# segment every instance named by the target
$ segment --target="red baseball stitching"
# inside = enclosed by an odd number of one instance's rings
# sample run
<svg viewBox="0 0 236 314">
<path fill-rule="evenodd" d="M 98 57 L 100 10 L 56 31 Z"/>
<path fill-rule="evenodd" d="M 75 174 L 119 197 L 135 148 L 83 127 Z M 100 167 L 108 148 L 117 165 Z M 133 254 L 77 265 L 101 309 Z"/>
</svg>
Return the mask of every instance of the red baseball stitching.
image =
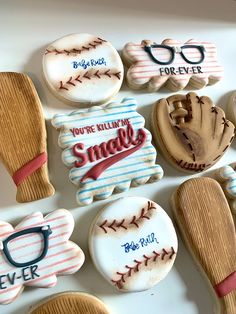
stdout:
<svg viewBox="0 0 236 314">
<path fill-rule="evenodd" d="M 149 211 L 156 208 L 153 204 L 152 202 L 148 201 L 147 208 L 142 208 L 139 216 L 136 217 L 135 214 L 130 221 L 125 220 L 127 219 L 121 219 L 123 220 L 119 221 L 115 219 L 111 222 L 110 222 L 107 220 L 103 221 L 99 226 L 105 233 L 109 233 L 107 229 L 110 229 L 114 231 L 115 233 L 118 229 L 122 228 L 126 230 L 128 229 L 130 225 L 133 225 L 139 228 L 139 224 L 141 220 L 145 219 L 149 220 L 151 218 L 147 215 Z"/>
<path fill-rule="evenodd" d="M 103 42 L 107 42 L 107 41 L 100 38 L 95 39 L 97 40 L 93 40 L 93 41 L 88 43 L 87 46 L 83 46 L 79 48 L 73 48 L 69 50 L 65 49 L 61 50 L 59 50 L 55 48 L 51 50 L 47 49 L 46 48 L 45 55 L 50 54 L 54 54 L 56 55 L 61 54 L 65 54 L 69 56 L 71 54 L 75 55 L 76 54 L 82 54 L 80 53 L 84 51 L 88 51 L 91 49 L 95 49 L 97 46 L 102 45 Z"/>
<path fill-rule="evenodd" d="M 85 79 L 88 80 L 95 78 L 101 79 L 102 76 L 105 76 L 110 78 L 115 77 L 119 79 L 120 81 L 121 76 L 121 72 L 111 72 L 111 69 L 109 69 L 104 72 L 100 72 L 100 70 L 98 70 L 94 73 L 92 73 L 88 71 L 86 72 L 82 75 L 78 75 L 74 78 L 71 76 L 64 84 L 61 80 L 60 82 L 59 89 L 69 90 L 69 89 L 70 86 L 67 85 L 76 86 L 77 83 L 81 83 L 82 84 Z"/>
<path fill-rule="evenodd" d="M 143 255 L 143 260 L 139 261 L 135 259 L 134 261 L 134 265 L 132 266 L 128 265 L 124 265 L 127 270 L 126 272 L 116 272 L 116 273 L 119 277 L 119 279 L 115 280 L 113 279 L 111 280 L 118 289 L 121 289 L 123 285 L 129 277 L 133 276 L 132 275 L 140 270 L 140 266 L 144 266 L 146 267 L 148 266 L 150 261 L 156 262 L 159 256 L 160 258 L 161 256 L 161 260 L 164 260 L 166 256 L 168 259 L 172 259 L 172 258 L 176 253 L 173 247 L 171 247 L 170 251 L 167 251 L 167 250 L 163 248 L 161 253 L 157 253 L 156 251 L 153 251 L 151 256 Z"/>
</svg>

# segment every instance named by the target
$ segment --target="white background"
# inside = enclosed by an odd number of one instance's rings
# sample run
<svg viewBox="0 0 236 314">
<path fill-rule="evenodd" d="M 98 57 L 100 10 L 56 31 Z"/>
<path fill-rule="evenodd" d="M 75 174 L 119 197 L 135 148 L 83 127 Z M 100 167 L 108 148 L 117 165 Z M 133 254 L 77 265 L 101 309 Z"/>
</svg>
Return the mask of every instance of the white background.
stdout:
<svg viewBox="0 0 236 314">
<path fill-rule="evenodd" d="M 216 43 L 221 64 L 225 66 L 225 78 L 214 86 L 205 88 L 197 93 L 210 96 L 217 105 L 224 107 L 232 90 L 236 89 L 236 0 L 201 0 L 195 1 L 187 0 L 169 1 L 147 0 L 143 1 L 127 0 L 114 1 L 110 0 L 91 1 L 62 0 L 52 1 L 8 1 L 0 0 L 0 71 L 16 71 L 28 73 L 34 81 L 43 105 L 46 118 L 50 119 L 54 113 L 74 110 L 54 97 L 47 87 L 43 79 L 41 61 L 44 50 L 49 43 L 67 34 L 85 32 L 97 35 L 112 42 L 119 51 L 127 41 L 139 42 L 143 39 L 151 39 L 159 43 L 166 38 L 185 40 L 192 38 Z M 76 189 L 68 180 L 68 171 L 61 161 L 61 151 L 57 145 L 58 134 L 47 120 L 50 177 L 57 191 L 54 197 L 28 204 L 17 204 L 15 200 L 16 189 L 4 168 L 0 164 L 0 219 L 16 224 L 25 216 L 37 210 L 47 213 L 58 208 L 68 208 L 74 216 L 76 224 L 72 239 L 81 246 L 86 255 L 86 262 L 80 271 L 75 275 L 59 278 L 57 287 L 49 289 L 27 288 L 19 298 L 12 304 L 0 307 L 0 314 L 25 314 L 30 306 L 55 293 L 67 290 L 85 291 L 96 295 L 104 301 L 113 314 L 155 314 L 159 313 L 172 314 L 213 314 L 214 301 L 204 279 L 198 271 L 191 257 L 179 238 L 179 250 L 175 265 L 168 277 L 151 290 L 142 293 L 124 294 L 118 293 L 104 280 L 91 263 L 87 248 L 88 229 L 97 212 L 109 200 L 97 202 L 87 207 L 77 207 L 75 196 Z M 164 169 L 166 175 L 162 181 L 130 190 L 127 195 L 142 195 L 156 201 L 171 215 L 169 203 L 170 196 L 179 184 L 189 178 L 168 165 L 160 155 L 158 161 Z M 138 110 L 147 120 L 147 128 L 151 106 L 155 100 L 171 95 L 168 91 L 163 90 L 157 93 L 132 92 L 124 84 L 121 91 L 116 97 L 117 101 L 124 96 L 135 96 L 140 104 Z M 236 142 L 213 169 L 236 160 Z M 204 175 L 212 174 L 212 170 Z M 112 199 L 120 196 L 115 194 Z"/>
</svg>

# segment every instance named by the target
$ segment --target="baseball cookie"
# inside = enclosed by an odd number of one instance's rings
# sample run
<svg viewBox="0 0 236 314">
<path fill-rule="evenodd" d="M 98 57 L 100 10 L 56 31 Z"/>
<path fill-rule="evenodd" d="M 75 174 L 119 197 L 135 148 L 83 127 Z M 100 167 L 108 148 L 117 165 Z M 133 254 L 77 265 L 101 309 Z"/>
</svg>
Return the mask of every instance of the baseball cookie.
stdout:
<svg viewBox="0 0 236 314">
<path fill-rule="evenodd" d="M 147 290 L 155 285 L 165 277 L 171 269 L 175 261 L 177 250 L 177 237 L 171 220 L 163 209 L 156 203 L 143 197 L 126 197 L 117 200 L 109 204 L 102 210 L 98 214 L 90 229 L 89 242 L 90 253 L 93 261 L 98 270 L 108 282 L 117 288 L 118 290 L 127 292 Z"/>
<path fill-rule="evenodd" d="M 123 58 L 129 67 L 127 74 L 127 81 L 131 88 L 137 89 L 146 88 L 151 92 L 155 92 L 165 84 L 170 89 L 174 91 L 183 90 L 188 84 L 193 87 L 199 89 L 205 86 L 214 84 L 222 78 L 223 69 L 219 64 L 216 51 L 216 46 L 209 42 L 199 42 L 192 39 L 184 43 L 171 39 L 165 39 L 161 44 L 157 44 L 149 40 L 144 40 L 139 44 L 130 43 L 126 44 L 123 50 Z"/>
<path fill-rule="evenodd" d="M 231 209 L 233 214 L 235 215 L 235 220 L 236 218 L 236 163 L 233 163 L 233 164 L 222 167 L 216 171 L 216 176 L 218 180 L 221 184 L 224 191 L 229 201 L 230 207 Z"/>
<path fill-rule="evenodd" d="M 114 47 L 107 41 L 94 35 L 86 34 L 72 34 L 57 40 L 48 46 L 43 57 L 43 69 L 44 75 L 49 86 L 55 94 L 63 99 L 71 102 L 92 105 L 106 102 L 114 96 L 120 89 L 123 79 L 123 65 L 120 56 Z"/>
<path fill-rule="evenodd" d="M 104 199 L 109 197 L 114 191 L 121 192 L 128 190 L 130 185 L 135 186 L 162 179 L 163 171 L 160 166 L 155 164 L 156 154 L 155 148 L 151 145 L 151 135 L 149 131 L 144 128 L 144 118 L 136 112 L 137 104 L 133 98 L 126 98 L 120 103 L 111 103 L 105 106 L 97 106 L 73 112 L 69 114 L 58 114 L 54 116 L 52 123 L 55 128 L 60 130 L 59 141 L 60 147 L 64 149 L 62 156 L 63 161 L 67 166 L 71 168 L 69 178 L 78 187 L 77 198 L 79 204 L 84 205 L 92 203 L 94 198 L 99 199 Z"/>
<path fill-rule="evenodd" d="M 204 96 L 200 97 L 193 93 L 189 93 L 186 95 L 174 95 L 165 99 L 159 100 L 153 107 L 151 122 L 152 132 L 156 145 L 158 145 L 169 162 L 180 170 L 190 172 L 198 172 L 203 171 L 210 167 L 218 161 L 230 146 L 234 137 L 235 127 L 230 121 L 226 120 L 224 111 L 220 108 L 215 106 L 209 97 Z"/>
<path fill-rule="evenodd" d="M 46 137 L 46 131 L 44 118 L 40 101 L 34 86 L 32 82 L 28 76 L 24 74 L 11 72 L 2 72 L 0 75 L 0 119 L 1 123 L 0 134 L 0 157 L 2 161 L 17 187 L 17 193 L 16 198 L 18 202 L 28 202 L 48 197 L 54 194 L 54 188 L 49 182 L 47 166 Z"/>
<path fill-rule="evenodd" d="M 236 90 L 235 93 L 234 91 L 229 99 L 229 101 L 227 105 L 227 113 L 231 121 L 236 125 Z"/>
<path fill-rule="evenodd" d="M 72 292 L 67 292 L 56 294 L 44 300 L 39 304 L 31 308 L 28 314 L 86 314 L 109 314 L 108 310 L 102 301 L 95 297 L 89 294 L 81 292 Z"/>
<path fill-rule="evenodd" d="M 8 223 L 1 220 L 0 225 L 0 304 L 8 304 L 15 300 L 24 290 L 24 286 L 45 287 L 52 287 L 56 285 L 57 281 L 57 275 L 67 275 L 72 274 L 78 271 L 84 262 L 84 255 L 81 249 L 74 243 L 69 240 L 74 228 L 74 221 L 73 217 L 67 210 L 61 209 L 51 213 L 44 218 L 40 212 L 35 213 L 27 217 L 19 224 L 14 228 Z"/>
<path fill-rule="evenodd" d="M 226 314 L 235 314 L 236 304 L 236 237 L 233 219 L 225 195 L 218 182 L 210 178 L 196 178 L 187 181 L 181 184 L 173 196 L 172 203 L 174 214 L 185 242 L 196 261 L 203 271 L 209 283 L 216 295 L 219 301 L 220 309 L 217 313 Z"/>
</svg>

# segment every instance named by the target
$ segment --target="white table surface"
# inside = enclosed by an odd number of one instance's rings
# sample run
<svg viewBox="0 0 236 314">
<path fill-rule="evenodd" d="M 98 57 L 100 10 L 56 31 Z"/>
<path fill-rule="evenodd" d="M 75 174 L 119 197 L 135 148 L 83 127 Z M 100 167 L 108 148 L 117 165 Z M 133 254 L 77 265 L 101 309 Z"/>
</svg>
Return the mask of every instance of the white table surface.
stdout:
<svg viewBox="0 0 236 314">
<path fill-rule="evenodd" d="M 28 73 L 35 83 L 44 108 L 45 116 L 49 120 L 54 113 L 75 110 L 57 99 L 48 89 L 42 77 L 41 59 L 45 48 L 49 43 L 64 35 L 77 32 L 86 32 L 98 35 L 112 42 L 119 51 L 127 41 L 139 42 L 143 39 L 151 39 L 159 42 L 166 38 L 185 40 L 192 38 L 211 41 L 217 44 L 219 58 L 225 69 L 225 78 L 217 84 L 199 91 L 200 95 L 209 95 L 218 106 L 225 107 L 230 94 L 236 87 L 236 1 L 232 0 L 180 0 L 176 1 L 164 0 L 131 1 L 123 0 L 78 1 L 74 0 L 8 1 L 0 0 L 0 71 L 15 71 Z M 58 133 L 47 120 L 50 177 L 56 189 L 56 194 L 51 198 L 27 204 L 17 204 L 15 200 L 16 189 L 5 169 L 0 164 L 0 219 L 16 224 L 25 216 L 40 209 L 44 214 L 61 207 L 69 209 L 75 218 L 76 224 L 72 239 L 81 246 L 86 255 L 86 262 L 80 271 L 74 275 L 59 278 L 57 286 L 49 289 L 26 288 L 22 295 L 11 305 L 0 306 L 0 314 L 25 314 L 30 306 L 55 293 L 70 290 L 85 291 L 96 295 L 102 299 L 113 314 L 155 314 L 159 313 L 172 314 L 213 314 L 214 301 L 204 279 L 197 269 L 191 257 L 179 237 L 179 251 L 174 268 L 164 280 L 152 289 L 144 292 L 127 294 L 118 293 L 101 276 L 94 267 L 90 259 L 87 247 L 88 229 L 96 213 L 110 200 L 100 201 L 86 207 L 78 207 L 75 200 L 75 188 L 68 180 L 68 171 L 61 161 L 61 150 L 57 144 Z M 165 177 L 160 182 L 132 189 L 125 195 L 142 195 L 156 201 L 171 215 L 171 209 L 169 203 L 170 196 L 179 184 L 189 178 L 171 167 L 159 156 L 158 161 L 164 169 Z M 119 100 L 124 96 L 135 96 L 139 103 L 138 111 L 148 119 L 152 104 L 155 100 L 171 95 L 165 90 L 150 95 L 143 92 L 133 92 L 123 85 L 121 92 L 115 98 Z M 212 170 L 236 159 L 236 140 L 230 149 L 218 163 L 205 175 L 212 174 Z M 125 193 L 111 197 L 115 199 Z"/>
</svg>

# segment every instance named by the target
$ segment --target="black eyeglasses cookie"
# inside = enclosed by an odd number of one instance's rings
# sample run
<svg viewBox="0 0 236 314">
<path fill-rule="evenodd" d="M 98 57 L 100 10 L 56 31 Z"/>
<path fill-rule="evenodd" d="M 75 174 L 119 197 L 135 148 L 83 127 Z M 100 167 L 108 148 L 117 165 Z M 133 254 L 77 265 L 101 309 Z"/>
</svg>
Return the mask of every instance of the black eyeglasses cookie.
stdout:
<svg viewBox="0 0 236 314">
<path fill-rule="evenodd" d="M 35 227 L 21 230 L 18 232 L 12 234 L 4 240 L 5 241 L 0 242 L 0 250 L 4 251 L 5 256 L 9 263 L 16 267 L 24 267 L 29 266 L 33 264 L 35 264 L 42 260 L 46 255 L 48 251 L 49 241 L 49 237 L 52 232 L 50 226 L 48 225 L 44 225 L 46 226 L 39 227 Z M 11 249 L 10 251 L 9 245 L 13 240 L 17 241 L 18 240 L 25 235 L 29 235 L 35 236 L 37 233 L 42 235 L 43 237 L 43 244 L 41 253 L 39 249 L 39 256 L 37 257 L 32 260 L 25 262 L 17 262 L 11 254 Z"/>
<path fill-rule="evenodd" d="M 126 44 L 122 52 L 124 62 L 129 66 L 127 73 L 127 81 L 130 87 L 134 89 L 139 89 L 146 88 L 151 92 L 155 92 L 164 85 L 174 91 L 181 90 L 187 86 L 199 89 L 205 86 L 214 84 L 222 78 L 223 68 L 219 64 L 216 51 L 216 46 L 209 42 L 199 42 L 193 39 L 184 43 L 176 40 L 166 39 L 160 44 L 148 40 L 144 40 L 139 44 L 130 43 Z"/>
<path fill-rule="evenodd" d="M 190 64 L 199 64 L 203 62 L 205 57 L 204 52 L 206 51 L 205 50 L 204 46 L 196 45 L 185 45 L 178 47 L 179 46 L 160 45 L 156 45 L 158 44 L 150 45 L 148 44 L 144 46 L 144 50 L 148 53 L 154 62 L 161 65 L 168 65 L 174 62 L 175 54 L 175 53 L 179 53 L 182 57 L 184 61 Z M 199 56 L 196 57 L 191 55 L 196 54 L 194 53 L 199 53 Z M 164 54 L 164 59 L 163 61 L 159 60 L 160 57 L 160 60 L 163 56 Z M 169 58 L 168 56 L 169 53 Z"/>
<path fill-rule="evenodd" d="M 7 304 L 13 302 L 24 289 L 24 285 L 39 287 L 52 287 L 56 285 L 57 281 L 57 275 L 65 275 L 74 273 L 80 269 L 84 261 L 84 254 L 79 246 L 69 240 L 74 228 L 74 220 L 72 215 L 67 210 L 61 209 L 51 213 L 44 218 L 41 212 L 35 213 L 27 217 L 19 224 L 14 229 L 8 222 L 0 221 L 0 304 Z"/>
</svg>

